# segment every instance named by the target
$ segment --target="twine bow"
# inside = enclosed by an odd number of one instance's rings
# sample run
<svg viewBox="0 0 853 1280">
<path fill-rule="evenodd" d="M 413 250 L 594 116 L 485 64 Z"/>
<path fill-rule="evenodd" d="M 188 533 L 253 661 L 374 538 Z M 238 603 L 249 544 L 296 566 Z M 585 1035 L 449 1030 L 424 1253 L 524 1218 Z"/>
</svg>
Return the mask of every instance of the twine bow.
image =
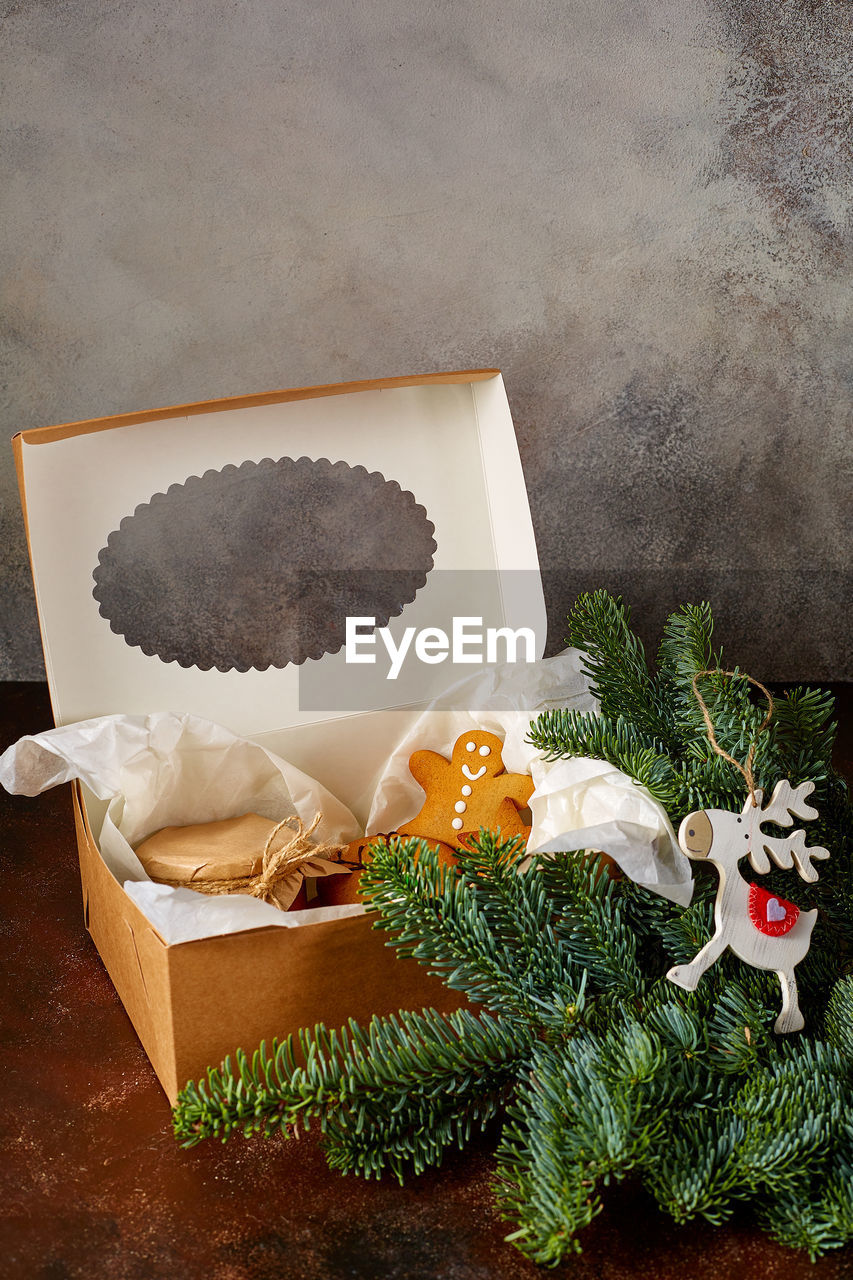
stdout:
<svg viewBox="0 0 853 1280">
<path fill-rule="evenodd" d="M 244 875 L 217 879 L 181 881 L 165 880 L 160 882 L 175 887 L 189 887 L 208 895 L 218 895 L 240 893 L 249 895 L 275 905 L 281 905 L 278 893 L 283 881 L 310 863 L 320 861 L 326 863 L 323 872 L 329 869 L 328 863 L 338 863 L 341 846 L 326 844 L 312 844 L 310 837 L 322 819 L 322 815 L 319 811 L 306 829 L 298 815 L 290 815 L 276 825 L 267 838 L 258 871 Z M 293 836 L 275 849 L 276 839 L 285 828 L 293 829 L 293 822 L 297 823 Z M 297 883 L 293 896 L 299 891 Z"/>
<path fill-rule="evenodd" d="M 716 753 L 735 766 L 744 777 L 753 806 L 757 805 L 754 782 L 753 765 L 758 738 L 770 723 L 774 712 L 774 703 L 771 693 L 763 684 L 744 673 L 716 668 L 697 671 L 692 680 L 692 689 L 701 710 L 705 723 L 710 744 Z M 741 763 L 719 746 L 715 736 L 713 725 L 707 706 L 698 689 L 697 682 L 701 677 L 716 675 L 743 678 L 762 691 L 768 702 L 768 712 L 752 738 L 745 764 Z"/>
</svg>

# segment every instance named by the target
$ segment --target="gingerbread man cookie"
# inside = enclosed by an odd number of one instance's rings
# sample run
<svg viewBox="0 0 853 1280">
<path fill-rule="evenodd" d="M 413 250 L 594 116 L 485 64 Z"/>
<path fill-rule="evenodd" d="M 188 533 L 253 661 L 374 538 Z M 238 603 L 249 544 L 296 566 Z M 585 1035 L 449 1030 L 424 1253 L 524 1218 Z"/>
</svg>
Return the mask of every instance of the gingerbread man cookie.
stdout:
<svg viewBox="0 0 853 1280">
<path fill-rule="evenodd" d="M 481 828 L 500 831 L 505 840 L 519 835 L 528 836 L 530 828 L 522 822 L 518 809 L 527 805 L 534 789 L 530 776 L 505 772 L 502 757 L 502 742 L 495 734 L 479 730 L 473 730 L 461 735 L 454 744 L 451 761 L 430 750 L 417 751 L 410 758 L 409 767 L 413 776 L 426 793 L 425 803 L 417 816 L 399 828 L 399 833 L 441 841 L 457 849 L 465 849 L 467 839 Z"/>
</svg>

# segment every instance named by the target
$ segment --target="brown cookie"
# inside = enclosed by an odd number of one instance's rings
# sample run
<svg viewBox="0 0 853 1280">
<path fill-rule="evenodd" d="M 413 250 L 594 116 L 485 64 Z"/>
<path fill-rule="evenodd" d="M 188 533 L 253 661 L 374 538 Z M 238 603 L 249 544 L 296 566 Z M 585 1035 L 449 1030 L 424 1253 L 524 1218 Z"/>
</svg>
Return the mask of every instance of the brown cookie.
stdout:
<svg viewBox="0 0 853 1280">
<path fill-rule="evenodd" d="M 343 874 L 325 877 L 318 885 L 319 905 L 332 906 L 363 902 L 359 889 L 360 875 L 365 866 L 371 861 L 371 846 L 388 838 L 384 835 L 380 834 L 369 837 L 363 836 L 353 841 L 342 850 L 340 856 L 341 863 L 351 868 L 350 874 Z"/>
<path fill-rule="evenodd" d="M 430 750 L 417 751 L 410 758 L 409 769 L 426 794 L 425 802 L 417 815 L 398 829 L 400 834 L 415 835 L 439 841 L 458 849 L 464 849 L 468 838 L 482 827 L 492 831 L 500 830 L 503 839 L 528 835 L 530 828 L 522 820 L 518 810 L 528 804 L 534 788 L 533 780 L 527 775 L 506 773 L 503 765 L 501 740 L 494 734 L 480 730 L 472 730 L 461 735 L 454 744 L 451 761 Z"/>
</svg>

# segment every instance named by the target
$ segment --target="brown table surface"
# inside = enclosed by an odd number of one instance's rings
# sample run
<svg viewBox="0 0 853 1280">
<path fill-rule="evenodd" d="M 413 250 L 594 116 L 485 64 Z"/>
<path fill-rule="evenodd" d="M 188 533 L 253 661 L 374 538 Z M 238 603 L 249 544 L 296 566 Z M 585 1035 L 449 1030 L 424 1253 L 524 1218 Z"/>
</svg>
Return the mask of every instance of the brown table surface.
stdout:
<svg viewBox="0 0 853 1280">
<path fill-rule="evenodd" d="M 485 1135 L 466 1152 L 449 1154 L 444 1166 L 400 1187 L 390 1179 L 370 1183 L 330 1172 L 314 1139 L 234 1140 L 181 1151 L 171 1135 L 169 1107 L 82 923 L 69 787 L 62 787 L 33 800 L 0 794 L 2 872 L 0 883 L 0 971 L 3 975 L 0 1021 L 3 1104 L 0 1126 L 0 1277 L 31 1280 L 160 1280 L 278 1280 L 349 1277 L 359 1280 L 512 1280 L 557 1274 L 588 1280 L 619 1280 L 623 1277 L 810 1278 L 853 1277 L 853 1250 L 832 1253 L 816 1265 L 775 1245 L 744 1217 L 719 1230 L 700 1221 L 678 1229 L 641 1190 L 623 1185 L 609 1194 L 605 1210 L 583 1234 L 584 1255 L 553 1272 L 540 1270 L 502 1240 L 507 1227 L 496 1218 L 489 1189 L 494 1134 Z M 0 750 L 20 736 L 52 726 L 46 687 L 36 682 L 0 685 Z M 853 776 L 853 686 L 837 686 L 842 727 L 838 766 Z"/>
</svg>

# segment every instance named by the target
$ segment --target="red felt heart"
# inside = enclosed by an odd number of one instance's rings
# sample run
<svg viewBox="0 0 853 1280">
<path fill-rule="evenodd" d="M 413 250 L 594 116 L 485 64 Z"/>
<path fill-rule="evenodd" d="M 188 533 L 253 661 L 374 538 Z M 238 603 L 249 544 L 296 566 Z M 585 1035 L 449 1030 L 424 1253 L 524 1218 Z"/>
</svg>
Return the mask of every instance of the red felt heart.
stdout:
<svg viewBox="0 0 853 1280">
<path fill-rule="evenodd" d="M 748 909 L 751 922 L 760 932 L 768 936 L 777 937 L 787 934 L 793 927 L 799 915 L 799 907 L 777 895 L 772 894 L 759 885 L 751 883 L 749 887 Z"/>
</svg>

